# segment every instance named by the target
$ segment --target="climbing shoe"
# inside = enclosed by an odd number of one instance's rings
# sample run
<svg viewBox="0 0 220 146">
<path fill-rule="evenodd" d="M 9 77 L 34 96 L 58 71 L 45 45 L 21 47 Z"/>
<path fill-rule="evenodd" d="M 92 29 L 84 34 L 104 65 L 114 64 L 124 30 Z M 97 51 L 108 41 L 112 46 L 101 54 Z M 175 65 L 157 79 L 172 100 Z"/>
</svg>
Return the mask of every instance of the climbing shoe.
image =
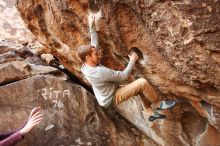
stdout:
<svg viewBox="0 0 220 146">
<path fill-rule="evenodd" d="M 166 116 L 162 114 L 157 113 L 155 114 L 154 115 L 149 117 L 149 121 L 151 121 L 151 122 L 157 119 L 165 119 L 166 117 Z"/>
<path fill-rule="evenodd" d="M 174 100 L 170 100 L 172 99 L 164 101 L 163 100 L 160 104 L 160 107 L 156 109 L 161 110 L 169 109 L 175 106 L 176 105 L 176 101 Z"/>
</svg>

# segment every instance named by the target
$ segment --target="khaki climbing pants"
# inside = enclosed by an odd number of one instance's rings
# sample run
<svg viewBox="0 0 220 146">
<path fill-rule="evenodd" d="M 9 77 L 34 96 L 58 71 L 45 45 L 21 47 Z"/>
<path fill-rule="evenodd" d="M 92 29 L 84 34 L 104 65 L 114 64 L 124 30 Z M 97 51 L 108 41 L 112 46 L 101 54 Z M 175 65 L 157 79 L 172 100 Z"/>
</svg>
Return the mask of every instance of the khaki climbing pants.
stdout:
<svg viewBox="0 0 220 146">
<path fill-rule="evenodd" d="M 113 101 L 115 105 L 119 104 L 136 95 L 137 95 L 142 92 L 147 99 L 152 103 L 156 102 L 158 99 L 155 90 L 153 88 L 146 79 L 142 78 L 140 78 L 127 85 L 120 87 L 116 90 L 114 99 Z"/>
</svg>

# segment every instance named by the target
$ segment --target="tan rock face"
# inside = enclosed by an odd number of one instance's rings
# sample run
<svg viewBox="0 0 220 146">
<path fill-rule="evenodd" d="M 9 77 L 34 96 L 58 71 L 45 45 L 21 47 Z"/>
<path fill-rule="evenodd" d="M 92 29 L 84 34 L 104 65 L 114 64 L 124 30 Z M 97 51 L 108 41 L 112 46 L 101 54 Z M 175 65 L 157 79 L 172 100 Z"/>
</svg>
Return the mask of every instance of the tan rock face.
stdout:
<svg viewBox="0 0 220 146">
<path fill-rule="evenodd" d="M 99 33 L 100 39 L 100 45 L 104 52 L 102 63 L 107 66 L 114 69 L 122 69 L 128 61 L 127 57 L 129 48 L 135 46 L 139 48 L 149 59 L 148 64 L 137 64 L 133 72 L 133 78 L 140 77 L 144 77 L 157 89 L 158 93 L 161 97 L 174 98 L 180 101 L 180 109 L 174 111 L 174 115 L 168 112 L 171 120 L 168 123 L 167 132 L 171 127 L 174 131 L 171 130 L 172 135 L 177 135 L 173 138 L 160 133 L 161 131 L 156 130 L 151 138 L 159 144 L 163 145 L 176 143 L 176 145 L 194 145 L 205 144 L 200 138 L 212 135 L 212 130 L 208 129 L 212 124 L 218 136 L 220 128 L 220 75 L 220 68 L 219 49 L 220 43 L 219 39 L 220 33 L 219 29 L 220 19 L 220 1 L 216 0 L 208 1 L 204 0 L 190 1 L 174 1 L 170 0 L 164 1 L 143 1 L 139 0 L 119 1 L 105 1 L 101 1 L 104 17 L 101 21 L 101 29 Z M 83 80 L 84 80 L 80 71 L 80 64 L 75 53 L 78 46 L 89 43 L 89 38 L 87 18 L 87 1 L 70 1 L 66 0 L 58 1 L 42 1 L 44 0 L 34 1 L 29 0 L 25 1 L 17 0 L 17 7 L 22 17 L 29 29 L 33 32 L 40 42 L 49 48 L 51 53 L 62 62 L 67 69 Z M 121 113 L 126 117 L 135 124 L 143 133 L 144 129 L 139 126 L 144 122 L 138 122 L 130 116 L 126 111 L 124 113 L 122 108 Z M 193 125 L 193 123 L 186 124 L 184 117 L 192 121 L 196 121 L 201 118 L 201 123 L 197 125 Z M 199 136 L 197 140 L 193 139 L 197 133 L 202 134 L 204 131 L 206 136 Z M 195 110 L 196 116 L 194 112 L 187 111 L 187 109 Z M 219 142 L 209 145 L 219 145 Z M 190 115 L 194 116 L 191 120 Z M 197 129 L 203 129 L 202 132 Z M 175 122 L 176 126 L 172 127 Z M 179 117 L 175 120 L 175 116 Z M 193 134 L 190 134 L 192 129 Z"/>
</svg>

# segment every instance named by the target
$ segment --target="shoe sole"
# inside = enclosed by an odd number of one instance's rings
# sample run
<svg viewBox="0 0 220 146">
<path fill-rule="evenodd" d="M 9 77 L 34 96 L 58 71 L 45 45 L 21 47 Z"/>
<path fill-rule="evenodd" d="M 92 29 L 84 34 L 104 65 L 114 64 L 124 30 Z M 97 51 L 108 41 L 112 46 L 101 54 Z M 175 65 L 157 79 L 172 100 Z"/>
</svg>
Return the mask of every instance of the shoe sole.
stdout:
<svg viewBox="0 0 220 146">
<path fill-rule="evenodd" d="M 174 104 L 174 105 L 171 106 L 171 107 L 164 109 L 156 108 L 157 110 L 161 110 L 172 109 L 174 107 L 175 107 L 176 103 L 176 100 Z"/>
<path fill-rule="evenodd" d="M 152 116 L 149 117 L 149 121 L 152 122 L 157 119 L 161 119 L 159 120 L 164 119 L 166 119 L 166 116 L 164 115 L 160 118 L 159 118 Z"/>
</svg>

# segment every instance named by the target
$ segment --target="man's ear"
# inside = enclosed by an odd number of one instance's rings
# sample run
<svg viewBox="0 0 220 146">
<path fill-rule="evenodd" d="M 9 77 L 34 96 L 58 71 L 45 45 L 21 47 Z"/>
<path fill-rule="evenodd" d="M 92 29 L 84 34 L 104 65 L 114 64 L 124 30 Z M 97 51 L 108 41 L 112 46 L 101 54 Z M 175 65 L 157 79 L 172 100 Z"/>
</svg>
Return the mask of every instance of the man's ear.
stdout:
<svg viewBox="0 0 220 146">
<path fill-rule="evenodd" d="M 89 57 L 88 54 L 87 56 L 86 54 L 85 61 L 87 61 Z"/>
</svg>

